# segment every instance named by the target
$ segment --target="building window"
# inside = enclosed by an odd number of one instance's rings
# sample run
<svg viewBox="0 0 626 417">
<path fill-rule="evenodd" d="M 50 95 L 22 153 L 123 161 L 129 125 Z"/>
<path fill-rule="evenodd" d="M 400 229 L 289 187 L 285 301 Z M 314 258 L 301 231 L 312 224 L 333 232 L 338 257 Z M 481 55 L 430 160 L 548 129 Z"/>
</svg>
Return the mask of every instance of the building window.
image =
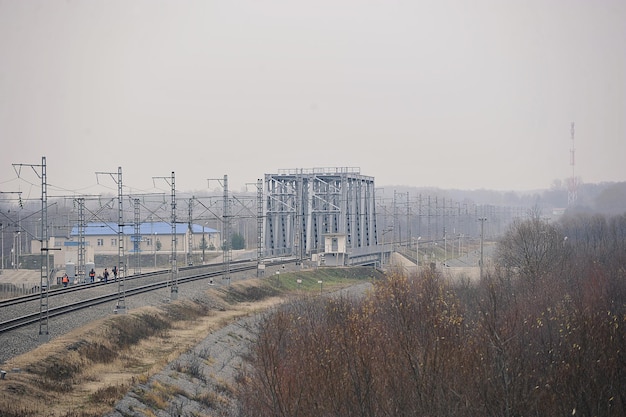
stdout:
<svg viewBox="0 0 626 417">
<path fill-rule="evenodd" d="M 97 246 L 104 246 L 104 240 L 100 238 L 98 238 L 97 241 Z"/>
<path fill-rule="evenodd" d="M 111 246 L 117 246 L 117 239 L 113 239 L 115 238 L 111 239 Z"/>
<path fill-rule="evenodd" d="M 146 244 L 146 246 L 151 247 L 153 244 L 152 238 L 146 237 L 148 238 L 144 238 L 144 240 Z"/>
<path fill-rule="evenodd" d="M 338 239 L 334 237 L 333 236 L 331 243 L 331 251 L 334 252 L 338 252 Z"/>
</svg>

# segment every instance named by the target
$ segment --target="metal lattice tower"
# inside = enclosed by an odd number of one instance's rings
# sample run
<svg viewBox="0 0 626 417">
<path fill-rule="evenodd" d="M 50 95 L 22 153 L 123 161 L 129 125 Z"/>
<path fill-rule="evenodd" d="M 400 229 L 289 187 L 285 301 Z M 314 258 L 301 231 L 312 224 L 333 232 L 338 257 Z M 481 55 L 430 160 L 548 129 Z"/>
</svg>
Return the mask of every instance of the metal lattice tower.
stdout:
<svg viewBox="0 0 626 417">
<path fill-rule="evenodd" d="M 265 252 L 267 256 L 302 256 L 324 251 L 324 234 L 346 234 L 347 250 L 352 254 L 371 251 L 376 244 L 376 231 L 374 189 L 374 177 L 362 176 L 358 168 L 315 168 L 303 169 L 281 170 L 278 174 L 265 174 L 265 207 L 266 211 L 264 232 Z"/>
<path fill-rule="evenodd" d="M 406 193 L 406 237 L 407 235 L 406 244 L 409 247 L 412 241 L 411 228 L 411 221 L 410 223 L 411 217 L 410 195 L 407 191 Z"/>
<path fill-rule="evenodd" d="M 402 235 L 402 229 L 400 224 L 399 215 L 400 211 L 399 210 L 399 205 L 398 201 L 399 195 L 394 189 L 393 204 L 393 223 L 392 221 L 393 236 L 391 244 L 392 244 L 392 250 L 394 250 L 396 244 L 401 243 Z"/>
<path fill-rule="evenodd" d="M 123 194 L 122 171 L 122 167 L 118 167 L 117 177 L 118 193 L 118 259 L 117 265 L 118 297 L 117 304 L 115 310 L 116 313 L 126 313 L 125 296 L 125 281 L 126 269 L 124 261 L 125 254 L 124 241 L 124 230 L 123 207 Z"/>
<path fill-rule="evenodd" d="M 78 207 L 78 263 L 77 268 L 78 270 L 79 282 L 85 282 L 85 217 L 84 213 L 85 205 L 85 199 L 81 197 L 76 199 Z"/>
<path fill-rule="evenodd" d="M 483 278 L 484 262 L 484 237 L 485 239 L 484 232 L 484 222 L 488 220 L 487 219 L 486 217 L 481 217 L 477 220 L 481 222 L 480 229 L 480 258 L 479 262 L 480 270 L 480 276 L 481 282 Z"/>
<path fill-rule="evenodd" d="M 178 294 L 177 269 L 177 261 L 176 256 L 177 252 L 176 221 L 176 202 L 175 179 L 175 174 L 173 171 L 171 175 L 171 248 L 171 299 L 173 300 L 177 299 Z"/>
<path fill-rule="evenodd" d="M 445 196 L 443 199 L 442 214 L 442 236 L 444 244 L 444 257 L 443 261 L 445 266 L 447 260 L 447 232 L 446 227 L 447 219 L 446 200 Z"/>
<path fill-rule="evenodd" d="M 41 214 L 42 222 L 41 263 L 40 286 L 40 316 L 39 341 L 47 341 L 49 338 L 49 330 L 48 326 L 49 316 L 49 271 L 50 271 L 48 247 L 49 241 L 48 225 L 47 218 L 48 214 L 47 209 L 47 178 L 46 159 L 44 155 L 42 158 L 41 170 L 42 192 L 42 203 Z"/>
<path fill-rule="evenodd" d="M 422 218 L 423 214 L 422 209 L 422 202 L 423 202 L 421 193 L 420 195 L 419 193 L 418 198 L 417 221 L 418 222 L 417 229 L 417 236 L 422 236 Z"/>
<path fill-rule="evenodd" d="M 399 212 L 397 202 L 397 193 L 395 189 L 394 192 L 392 202 L 392 239 L 391 237 L 392 251 L 394 247 L 394 242 L 398 242 L 398 234 L 400 233 L 398 225 L 398 214 Z"/>
<path fill-rule="evenodd" d="M 140 199 L 135 197 L 134 202 L 134 229 L 133 246 L 133 250 L 135 254 L 135 261 L 134 274 L 141 274 L 141 250 L 140 252 L 141 244 L 141 226 L 140 203 Z"/>
<path fill-rule="evenodd" d="M 228 179 L 227 175 L 224 175 L 223 184 L 223 220 L 222 224 L 223 228 L 223 262 L 225 266 L 225 272 L 222 279 L 227 279 L 230 285 L 231 262 L 232 258 L 232 230 L 229 193 L 228 188 Z"/>
<path fill-rule="evenodd" d="M 18 178 L 21 171 L 21 167 L 27 166 L 33 169 L 41 179 L 41 226 L 42 230 L 41 245 L 40 293 L 39 331 L 39 341 L 45 342 L 49 340 L 49 288 L 50 284 L 49 279 L 50 270 L 49 259 L 49 251 L 54 250 L 48 247 L 49 242 L 48 219 L 47 221 L 48 211 L 47 175 L 46 158 L 47 157 L 43 156 L 41 165 L 33 164 L 13 164 L 14 169 L 19 167 Z M 41 168 L 41 176 L 37 172 L 36 168 Z"/>
<path fill-rule="evenodd" d="M 572 206 L 576 203 L 577 199 L 577 190 L 578 186 L 577 181 L 575 174 L 575 148 L 574 144 L 575 134 L 574 122 L 572 122 L 570 131 L 571 135 L 570 163 L 572 171 L 572 175 L 569 180 L 568 189 L 568 206 Z"/>
<path fill-rule="evenodd" d="M 187 254 L 187 265 L 192 267 L 193 263 L 193 251 L 192 253 L 193 245 L 193 230 L 192 226 L 193 220 L 193 213 L 194 197 L 190 197 L 188 204 L 188 231 Z"/>
<path fill-rule="evenodd" d="M 393 231 L 392 246 L 398 245 L 403 246 L 407 245 L 411 242 L 410 207 L 410 196 L 408 192 L 396 192 L 394 189 L 393 204 L 393 218 L 392 227 Z M 404 201 L 400 198 L 404 196 Z"/>
<path fill-rule="evenodd" d="M 431 197 L 429 194 L 427 201 L 428 206 L 427 217 L 427 233 L 428 239 L 432 239 L 433 238 L 432 233 L 431 218 L 432 220 L 431 201 Z"/>
<path fill-rule="evenodd" d="M 259 266 L 261 261 L 263 257 L 263 221 L 264 217 L 263 212 L 263 180 L 258 178 L 257 183 L 257 276 L 261 274 Z"/>
<path fill-rule="evenodd" d="M 297 176 L 294 182 L 295 190 L 295 212 L 294 245 L 294 254 L 301 263 L 304 253 L 304 243 L 303 222 L 305 221 L 302 190 L 303 184 L 303 180 L 302 176 Z"/>
<path fill-rule="evenodd" d="M 1 223 L 0 221 L 0 230 L 2 230 L 2 252 L 0 266 L 0 274 L 2 274 L 5 267 L 4 262 L 5 264 L 4 247 L 4 232 L 5 228 L 9 225 Z M 17 192 L 9 191 L 0 191 L 0 194 L 17 194 L 18 196 L 18 200 L 20 205 L 22 205 L 21 198 L 21 191 L 15 191 Z"/>
<path fill-rule="evenodd" d="M 178 295 L 178 282 L 177 277 L 178 273 L 176 256 L 177 256 L 176 218 L 176 200 L 175 177 L 175 172 L 171 171 L 171 177 L 153 177 L 153 180 L 159 178 L 167 181 L 171 188 L 171 199 L 170 203 L 171 207 L 171 254 L 170 259 L 171 263 L 170 274 L 170 278 L 166 286 L 170 289 L 170 299 L 173 300 L 177 299 Z"/>
</svg>

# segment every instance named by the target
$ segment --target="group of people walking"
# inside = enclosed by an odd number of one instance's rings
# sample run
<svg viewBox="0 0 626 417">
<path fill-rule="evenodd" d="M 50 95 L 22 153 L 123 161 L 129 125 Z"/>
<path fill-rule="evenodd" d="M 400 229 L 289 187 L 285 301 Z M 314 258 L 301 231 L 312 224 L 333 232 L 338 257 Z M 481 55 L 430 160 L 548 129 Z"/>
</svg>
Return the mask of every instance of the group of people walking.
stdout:
<svg viewBox="0 0 626 417">
<path fill-rule="evenodd" d="M 111 275 L 107 268 L 105 268 L 102 274 L 99 278 L 106 283 L 107 283 Z M 71 281 L 69 277 L 66 272 L 61 279 L 61 284 L 62 282 L 63 287 L 67 287 Z M 96 281 L 96 273 L 94 269 L 95 268 L 91 268 L 88 275 L 90 280 L 88 282 L 92 283 Z M 113 266 L 111 271 L 113 275 L 113 279 L 117 282 L 118 271 L 117 266 Z"/>
<path fill-rule="evenodd" d="M 102 277 L 103 281 L 106 283 L 108 282 L 110 275 L 110 274 L 107 268 L 105 268 Z M 116 282 L 117 280 L 118 271 L 117 266 L 115 266 L 112 268 L 113 278 Z M 93 271 L 93 267 L 90 273 L 90 278 Z M 95 276 L 95 271 L 94 274 Z"/>
</svg>

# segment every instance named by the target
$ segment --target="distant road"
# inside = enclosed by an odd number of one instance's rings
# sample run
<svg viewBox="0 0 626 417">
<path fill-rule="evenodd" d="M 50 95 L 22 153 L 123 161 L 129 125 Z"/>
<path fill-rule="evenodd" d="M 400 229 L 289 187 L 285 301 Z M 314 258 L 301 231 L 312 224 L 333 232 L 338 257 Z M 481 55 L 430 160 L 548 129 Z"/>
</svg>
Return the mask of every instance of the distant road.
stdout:
<svg viewBox="0 0 626 417">
<path fill-rule="evenodd" d="M 459 258 L 456 258 L 447 260 L 446 265 L 443 269 L 443 274 L 454 280 L 459 278 L 466 277 L 473 281 L 479 280 L 480 276 L 480 251 L 478 248 L 477 250 L 473 250 Z M 490 242 L 483 245 L 483 258 L 485 265 L 489 265 L 495 253 L 495 243 Z"/>
</svg>

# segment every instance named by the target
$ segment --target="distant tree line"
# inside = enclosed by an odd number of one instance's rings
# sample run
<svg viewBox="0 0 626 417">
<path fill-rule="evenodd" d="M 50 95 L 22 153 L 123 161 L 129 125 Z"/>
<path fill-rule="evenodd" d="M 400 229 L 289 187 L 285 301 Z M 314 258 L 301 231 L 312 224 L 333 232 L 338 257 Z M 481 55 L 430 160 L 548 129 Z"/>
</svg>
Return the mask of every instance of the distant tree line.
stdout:
<svg viewBox="0 0 626 417">
<path fill-rule="evenodd" d="M 537 215 L 513 225 L 498 245 L 495 265 L 487 269 L 481 282 L 450 283 L 437 273 L 426 269 L 417 277 L 396 272 L 377 284 L 365 298 L 302 299 L 267 314 L 258 330 L 258 338 L 238 382 L 243 416 L 547 416 L 626 416 L 626 215 L 610 217 L 578 213 L 565 217 L 557 224 L 550 224 Z"/>
</svg>

